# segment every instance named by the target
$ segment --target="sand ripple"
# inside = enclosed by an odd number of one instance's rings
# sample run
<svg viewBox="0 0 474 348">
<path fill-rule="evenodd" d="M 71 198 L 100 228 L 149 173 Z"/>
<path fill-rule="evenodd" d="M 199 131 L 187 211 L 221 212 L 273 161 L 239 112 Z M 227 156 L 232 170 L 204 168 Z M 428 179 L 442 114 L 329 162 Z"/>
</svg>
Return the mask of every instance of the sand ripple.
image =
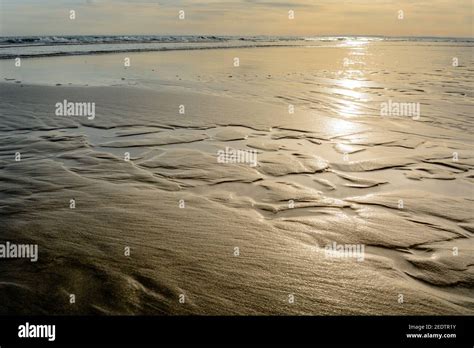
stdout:
<svg viewBox="0 0 474 348">
<path fill-rule="evenodd" d="M 195 113 L 177 122 L 176 111 L 164 101 L 177 99 L 175 92 L 116 88 L 58 88 L 0 85 L 2 118 L 0 122 L 0 214 L 3 240 L 27 241 L 40 244 L 40 262 L 28 264 L 22 260 L 0 261 L 0 297 L 9 299 L 0 304 L 0 313 L 120 314 L 473 314 L 473 173 L 472 143 L 432 124 L 422 125 L 416 131 L 404 126 L 392 126 L 378 120 L 343 120 L 303 111 L 289 119 L 286 109 L 262 102 L 243 102 L 229 97 L 187 93 L 179 94 L 179 102 Z M 56 101 L 73 95 L 100 103 L 95 121 L 54 117 L 49 107 Z M 331 243 L 365 245 L 365 261 L 326 258 L 324 247 Z M 217 162 L 217 151 L 227 148 L 256 152 L 258 164 Z M 71 306 L 67 301 L 71 293 L 76 294 L 78 304 Z M 288 294 L 296 294 L 296 304 L 288 305 Z M 405 304 L 397 303 L 398 295 L 404 293 Z M 13 161 L 17 151 L 22 153 L 22 161 Z M 131 256 L 124 256 L 124 247 L 131 247 Z M 70 209 L 70 199 L 76 199 L 76 209 Z M 179 296 L 185 294 L 186 304 L 179 304 Z M 21 109 L 13 107 L 28 99 Z M 233 255 L 237 246 L 241 255 Z"/>
</svg>

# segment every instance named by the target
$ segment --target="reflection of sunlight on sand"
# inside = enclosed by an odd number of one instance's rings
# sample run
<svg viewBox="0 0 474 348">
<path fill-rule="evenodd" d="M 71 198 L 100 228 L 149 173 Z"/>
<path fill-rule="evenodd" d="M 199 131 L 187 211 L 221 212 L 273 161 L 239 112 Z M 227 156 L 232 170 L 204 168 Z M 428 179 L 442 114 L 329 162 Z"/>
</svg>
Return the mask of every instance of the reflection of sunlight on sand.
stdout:
<svg viewBox="0 0 474 348">
<path fill-rule="evenodd" d="M 357 132 L 362 130 L 358 124 L 340 119 L 334 118 L 330 118 L 332 119 L 329 119 L 326 125 L 327 129 L 330 133 L 330 134 L 334 136 L 345 135 Z"/>
<path fill-rule="evenodd" d="M 362 81 L 358 80 L 350 79 L 342 79 L 335 82 L 339 85 L 343 87 L 343 89 L 337 89 L 338 93 L 350 98 L 352 100 L 341 100 L 338 104 L 338 111 L 341 116 L 345 116 L 356 115 L 361 114 L 361 109 L 359 105 L 356 101 L 361 101 L 364 97 L 363 93 L 356 90 L 362 86 Z"/>
<path fill-rule="evenodd" d="M 361 81 L 356 80 L 344 79 L 337 82 L 337 83 L 343 87 L 346 88 L 352 89 L 361 87 Z"/>
<path fill-rule="evenodd" d="M 347 103 L 339 105 L 338 110 L 339 108 L 339 114 L 342 116 L 360 115 L 360 107 L 356 104 L 352 102 L 347 102 Z"/>
<path fill-rule="evenodd" d="M 359 69 L 347 69 L 347 65 L 365 65 L 364 58 L 366 54 L 359 51 L 356 56 L 357 59 L 346 59 L 345 63 L 346 69 L 339 72 L 339 78 L 335 83 L 342 88 L 335 89 L 335 92 L 344 97 L 337 104 L 338 114 L 344 117 L 355 115 L 360 115 L 362 112 L 359 102 L 364 101 L 364 94 L 360 92 L 360 88 L 363 87 L 365 80 L 364 71 Z M 346 47 L 350 48 L 350 52 L 349 55 L 352 55 L 354 49 L 365 50 L 369 41 L 366 39 L 360 39 L 356 40 L 350 40 L 345 43 Z"/>
</svg>

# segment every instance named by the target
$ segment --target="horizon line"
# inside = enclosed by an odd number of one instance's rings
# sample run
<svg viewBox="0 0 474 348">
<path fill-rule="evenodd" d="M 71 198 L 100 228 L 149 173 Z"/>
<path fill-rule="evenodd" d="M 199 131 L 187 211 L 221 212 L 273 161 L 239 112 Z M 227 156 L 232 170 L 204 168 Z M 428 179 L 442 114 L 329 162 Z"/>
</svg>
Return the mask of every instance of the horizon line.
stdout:
<svg viewBox="0 0 474 348">
<path fill-rule="evenodd" d="M 87 34 L 83 35 L 79 34 L 53 34 L 37 35 L 33 34 L 23 35 L 0 35 L 0 37 L 49 37 L 53 36 L 64 37 L 81 37 L 79 36 L 86 37 L 90 36 L 103 37 L 138 36 L 207 36 L 230 37 L 286 37 L 293 38 L 316 37 L 369 37 L 392 38 L 444 38 L 465 39 L 469 38 L 474 40 L 474 36 L 444 36 L 408 35 L 377 35 L 369 34 L 371 35 L 357 34 L 342 34 L 320 35 L 277 35 L 255 34 L 250 35 L 228 34 L 223 35 L 217 34 L 206 34 L 202 33 L 198 34 L 135 34 L 129 33 L 127 34 Z"/>
</svg>

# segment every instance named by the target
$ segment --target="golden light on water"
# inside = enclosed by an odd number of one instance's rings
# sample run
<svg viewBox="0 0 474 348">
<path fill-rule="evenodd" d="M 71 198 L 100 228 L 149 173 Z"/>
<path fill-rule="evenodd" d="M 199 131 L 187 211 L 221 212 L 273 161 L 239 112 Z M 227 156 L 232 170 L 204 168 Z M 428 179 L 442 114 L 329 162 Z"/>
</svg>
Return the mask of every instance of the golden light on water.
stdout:
<svg viewBox="0 0 474 348">
<path fill-rule="evenodd" d="M 350 48 L 356 48 L 367 45 L 369 42 L 369 40 L 365 38 L 358 38 L 356 39 L 348 40 L 343 43 Z"/>
<path fill-rule="evenodd" d="M 337 107 L 339 114 L 344 117 L 356 115 L 360 115 L 362 112 L 361 106 L 360 104 L 364 102 L 365 97 L 364 93 L 360 92 L 360 88 L 363 87 L 364 81 L 357 79 L 344 78 L 335 82 L 342 88 L 335 88 L 334 91 L 338 96 Z"/>
</svg>

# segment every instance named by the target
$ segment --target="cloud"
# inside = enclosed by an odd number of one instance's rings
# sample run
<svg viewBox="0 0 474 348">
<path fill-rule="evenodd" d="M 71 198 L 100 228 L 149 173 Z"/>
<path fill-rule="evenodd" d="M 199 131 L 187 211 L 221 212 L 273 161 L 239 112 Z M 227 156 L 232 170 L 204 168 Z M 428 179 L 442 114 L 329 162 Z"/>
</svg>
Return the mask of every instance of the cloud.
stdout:
<svg viewBox="0 0 474 348">
<path fill-rule="evenodd" d="M 45 35 L 124 34 L 206 34 L 229 35 L 322 35 L 345 34 L 363 35 L 464 36 L 472 36 L 472 0 L 458 0 L 454 6 L 451 0 L 319 0 L 298 0 L 292 1 L 282 0 L 126 0 L 1 0 L 0 35 L 26 35 L 41 34 Z M 77 12 L 77 19 L 73 21 L 69 20 L 68 15 L 70 8 Z M 186 20 L 178 20 L 178 12 L 182 8 L 186 13 Z M 405 20 L 398 20 L 397 16 L 398 10 L 404 10 Z M 289 20 L 287 14 L 290 9 L 295 11 L 295 20 Z"/>
</svg>

